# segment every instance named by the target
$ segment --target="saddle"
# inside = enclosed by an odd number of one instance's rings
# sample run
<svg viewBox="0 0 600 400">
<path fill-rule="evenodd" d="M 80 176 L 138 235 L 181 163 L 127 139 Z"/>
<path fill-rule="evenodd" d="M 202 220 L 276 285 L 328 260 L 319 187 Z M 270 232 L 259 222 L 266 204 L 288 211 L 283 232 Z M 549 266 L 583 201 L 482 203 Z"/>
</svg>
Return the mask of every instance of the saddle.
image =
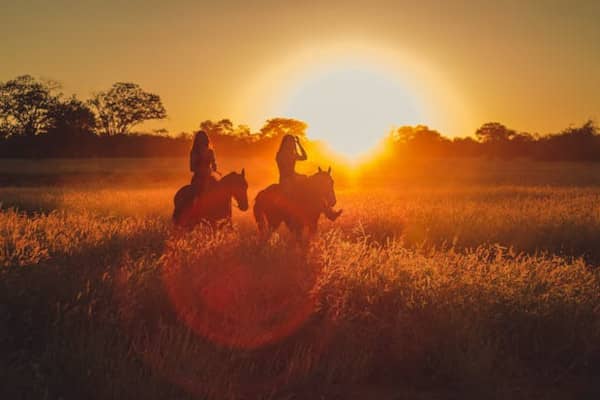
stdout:
<svg viewBox="0 0 600 400">
<path fill-rule="evenodd" d="M 217 182 L 216 178 L 212 175 L 210 175 L 206 180 L 203 185 L 201 184 L 196 183 L 196 184 L 192 186 L 195 188 L 194 195 L 194 200 L 198 200 L 202 195 L 210 191 L 217 183 Z"/>
<path fill-rule="evenodd" d="M 283 194 L 292 199 L 296 196 L 305 192 L 306 190 L 306 181 L 308 176 L 300 174 L 296 174 L 290 177 L 283 181 L 280 181 L 279 185 Z"/>
</svg>

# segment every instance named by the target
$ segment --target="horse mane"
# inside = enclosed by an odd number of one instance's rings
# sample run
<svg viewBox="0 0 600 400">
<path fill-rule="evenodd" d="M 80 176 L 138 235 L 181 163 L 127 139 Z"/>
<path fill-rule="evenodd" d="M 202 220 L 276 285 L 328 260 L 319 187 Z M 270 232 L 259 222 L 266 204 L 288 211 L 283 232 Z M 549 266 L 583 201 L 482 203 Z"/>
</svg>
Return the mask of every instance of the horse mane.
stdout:
<svg viewBox="0 0 600 400">
<path fill-rule="evenodd" d="M 325 171 L 318 171 L 310 175 L 307 176 L 309 177 L 306 177 L 310 179 L 313 178 L 313 179 L 319 176 L 328 175 L 330 175 Z"/>
<path fill-rule="evenodd" d="M 240 174 L 234 171 L 231 172 L 223 176 L 222 179 L 232 177 L 237 175 L 241 175 Z"/>
<path fill-rule="evenodd" d="M 318 171 L 311 175 L 306 176 L 304 180 L 297 183 L 296 186 L 295 192 L 298 198 L 301 198 L 303 202 L 310 204 L 315 203 L 317 199 L 315 195 L 319 188 L 319 183 L 317 180 L 318 178 L 326 175 L 329 176 L 327 172 L 323 171 Z"/>
<path fill-rule="evenodd" d="M 308 176 L 306 180 L 307 180 L 308 186 L 311 187 L 315 184 L 317 183 L 317 178 L 324 177 L 331 179 L 331 177 L 327 172 L 323 171 L 318 171 L 313 174 Z"/>
<path fill-rule="evenodd" d="M 222 176 L 218 181 L 218 182 L 226 184 L 233 180 L 235 178 L 239 176 L 240 176 L 240 174 L 234 171 Z"/>
<path fill-rule="evenodd" d="M 245 177 L 243 174 L 233 171 L 221 177 L 217 182 L 218 185 L 224 188 L 226 187 L 229 188 L 237 186 L 245 182 Z"/>
</svg>

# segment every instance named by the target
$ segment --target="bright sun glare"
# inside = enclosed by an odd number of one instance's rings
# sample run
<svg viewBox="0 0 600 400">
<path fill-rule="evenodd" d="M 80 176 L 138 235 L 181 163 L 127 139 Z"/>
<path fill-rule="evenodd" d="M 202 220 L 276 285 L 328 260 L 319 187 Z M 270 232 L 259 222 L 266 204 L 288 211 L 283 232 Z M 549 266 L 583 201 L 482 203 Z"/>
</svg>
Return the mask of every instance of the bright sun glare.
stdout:
<svg viewBox="0 0 600 400">
<path fill-rule="evenodd" d="M 309 124 L 308 133 L 309 137 L 326 141 L 333 150 L 349 158 L 355 158 L 363 155 L 374 148 L 385 134 L 394 126 L 416 124 L 423 120 L 422 108 L 416 95 L 403 82 L 388 71 L 370 66 L 344 64 L 331 66 L 319 70 L 302 80 L 291 90 L 283 109 L 283 115 L 305 121 Z"/>
</svg>

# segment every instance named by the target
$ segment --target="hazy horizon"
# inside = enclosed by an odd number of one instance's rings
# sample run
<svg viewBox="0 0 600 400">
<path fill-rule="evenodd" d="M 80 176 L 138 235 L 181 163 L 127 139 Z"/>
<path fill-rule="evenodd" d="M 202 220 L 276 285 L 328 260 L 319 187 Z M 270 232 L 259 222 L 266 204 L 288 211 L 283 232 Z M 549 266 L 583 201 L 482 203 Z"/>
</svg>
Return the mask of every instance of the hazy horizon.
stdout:
<svg viewBox="0 0 600 400">
<path fill-rule="evenodd" d="M 55 79 L 62 83 L 64 92 L 86 98 L 118 81 L 132 81 L 161 96 L 170 118 L 145 125 L 148 129 L 165 128 L 172 133 L 194 130 L 203 119 L 231 118 L 235 123 L 246 123 L 256 130 L 267 116 L 302 117 L 286 106 L 291 96 L 327 67 L 346 69 L 384 70 L 383 75 L 404 90 L 407 101 L 399 105 L 396 126 L 421 122 L 449 136 L 471 135 L 485 121 L 499 121 L 516 130 L 544 133 L 555 132 L 573 124 L 600 117 L 600 45 L 597 39 L 600 35 L 600 2 L 547 1 L 543 3 L 507 1 L 492 5 L 466 1 L 440 5 L 429 2 L 419 5 L 390 2 L 331 2 L 327 5 L 260 2 L 252 6 L 242 2 L 207 4 L 195 2 L 136 1 L 121 5 L 113 0 L 94 5 L 69 1 L 26 1 L 5 5 L 0 20 L 3 62 L 0 66 L 0 82 L 25 74 Z M 411 114 L 413 105 L 419 103 L 421 108 Z M 348 87 L 349 94 L 362 90 Z"/>
</svg>

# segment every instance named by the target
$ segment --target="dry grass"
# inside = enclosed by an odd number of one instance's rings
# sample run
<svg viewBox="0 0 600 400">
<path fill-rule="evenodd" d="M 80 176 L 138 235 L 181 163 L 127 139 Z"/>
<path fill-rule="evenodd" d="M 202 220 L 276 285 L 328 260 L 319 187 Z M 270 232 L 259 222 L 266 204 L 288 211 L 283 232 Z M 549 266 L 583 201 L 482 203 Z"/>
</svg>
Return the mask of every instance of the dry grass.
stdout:
<svg viewBox="0 0 600 400">
<path fill-rule="evenodd" d="M 596 245 L 600 241 L 599 188 L 593 187 L 508 186 L 402 186 L 372 189 L 369 193 L 348 187 L 339 192 L 338 201 L 346 212 L 336 225 L 324 221 L 319 236 L 306 248 L 294 244 L 284 233 L 260 244 L 250 215 L 237 213 L 235 229 L 214 235 L 200 229 L 186 233 L 173 230 L 168 219 L 173 188 L 1 188 L 0 241 L 0 376 L 3 398 L 239 398 L 404 398 L 592 398 L 600 392 L 595 378 L 600 371 L 600 272 L 595 266 L 600 258 Z"/>
</svg>

